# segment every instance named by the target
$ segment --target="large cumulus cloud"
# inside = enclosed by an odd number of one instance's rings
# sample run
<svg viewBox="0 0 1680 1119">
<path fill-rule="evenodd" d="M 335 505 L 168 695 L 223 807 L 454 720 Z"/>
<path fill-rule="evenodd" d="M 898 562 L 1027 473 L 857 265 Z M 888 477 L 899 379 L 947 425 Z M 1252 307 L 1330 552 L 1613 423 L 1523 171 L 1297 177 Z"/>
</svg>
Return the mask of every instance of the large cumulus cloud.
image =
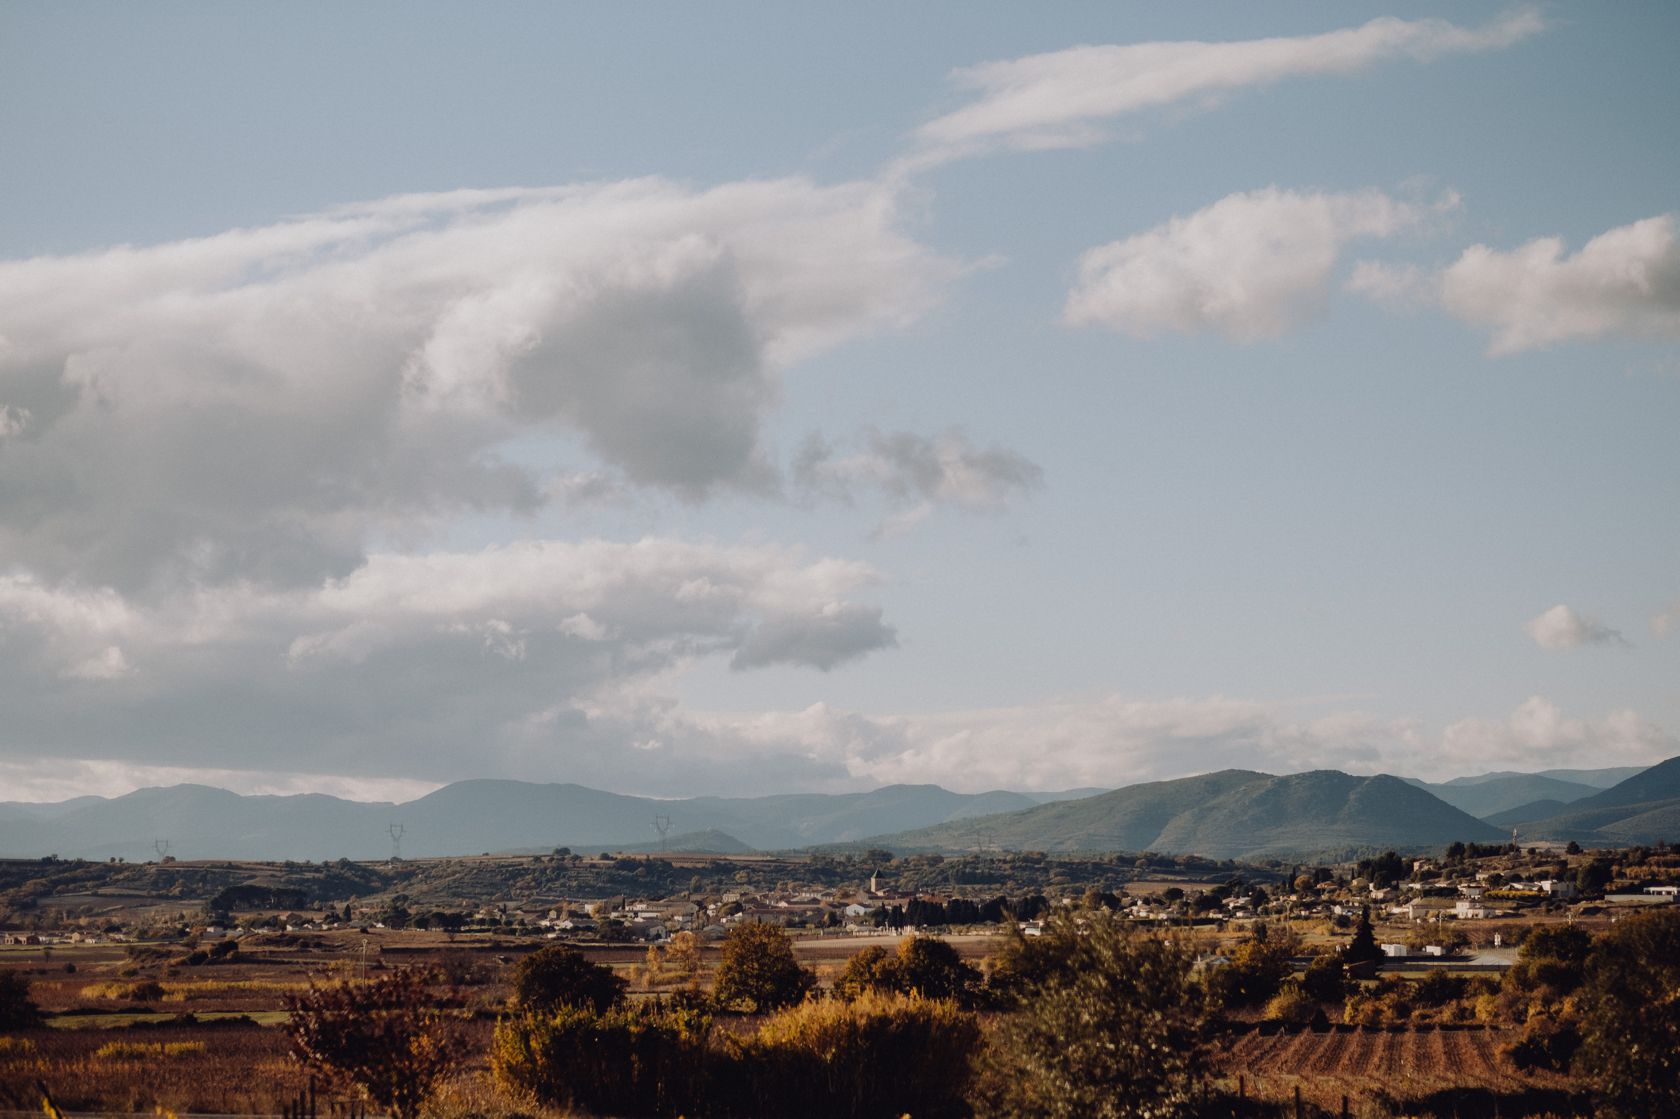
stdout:
<svg viewBox="0 0 1680 1119">
<path fill-rule="evenodd" d="M 501 453 L 510 438 L 566 436 L 628 482 L 696 499 L 720 489 L 765 489 L 774 474 L 759 436 L 786 365 L 856 334 L 909 321 L 934 302 L 953 267 L 898 230 L 894 192 L 874 183 L 819 186 L 799 179 L 729 184 L 701 192 L 656 179 L 583 186 L 406 196 L 192 241 L 0 263 L 0 553 L 35 572 L 126 590 L 243 579 L 299 586 L 354 569 L 372 537 L 402 533 L 468 510 L 529 511 L 555 491 L 542 469 Z"/>
</svg>

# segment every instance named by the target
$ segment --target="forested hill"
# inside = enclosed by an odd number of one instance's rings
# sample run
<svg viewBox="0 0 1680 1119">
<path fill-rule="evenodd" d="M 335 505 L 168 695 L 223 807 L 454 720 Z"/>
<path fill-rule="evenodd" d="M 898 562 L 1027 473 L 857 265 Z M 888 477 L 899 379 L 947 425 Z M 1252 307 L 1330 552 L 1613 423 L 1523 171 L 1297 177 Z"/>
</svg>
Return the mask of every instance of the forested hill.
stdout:
<svg viewBox="0 0 1680 1119">
<path fill-rule="evenodd" d="M 1229 769 L 1213 774 L 1133 786 L 1074 802 L 961 821 L 877 837 L 873 842 L 900 850 L 966 850 L 1001 848 L 1054 851 L 1118 850 L 1197 854 L 1213 858 L 1258 858 L 1304 856 L 1377 848 L 1420 850 L 1462 841 L 1497 841 L 1505 834 L 1406 781 L 1387 775 L 1363 777 L 1328 770 L 1281 776 Z"/>
</svg>

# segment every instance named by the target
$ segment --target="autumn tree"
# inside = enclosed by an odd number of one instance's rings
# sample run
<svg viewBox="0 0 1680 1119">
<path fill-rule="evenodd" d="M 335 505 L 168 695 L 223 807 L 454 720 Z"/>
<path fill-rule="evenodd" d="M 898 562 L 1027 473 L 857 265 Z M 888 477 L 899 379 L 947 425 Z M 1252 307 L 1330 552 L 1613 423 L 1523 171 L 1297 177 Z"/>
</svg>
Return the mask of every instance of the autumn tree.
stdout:
<svg viewBox="0 0 1680 1119">
<path fill-rule="evenodd" d="M 965 962 L 949 943 L 936 937 L 920 936 L 902 940 L 894 953 L 879 945 L 866 947 L 852 957 L 843 973 L 835 982 L 835 994 L 846 999 L 856 999 L 866 992 L 908 994 L 918 994 L 926 998 L 952 1000 L 966 1008 L 972 1008 L 979 1000 L 982 978 L 977 970 Z"/>
<path fill-rule="evenodd" d="M 415 1119 L 437 1081 L 462 1057 L 465 1048 L 452 1020 L 446 1014 L 422 970 L 404 969 L 371 981 L 349 981 L 334 987 L 313 987 L 306 993 L 286 998 L 289 1015 L 286 1027 L 297 1058 L 335 1085 L 362 1090 L 375 1104 L 400 1119 Z"/>
<path fill-rule="evenodd" d="M 740 924 L 729 931 L 723 943 L 714 988 L 714 999 L 719 1007 L 734 1008 L 744 1004 L 756 1012 L 774 1011 L 800 1002 L 816 983 L 816 975 L 799 964 L 794 956 L 791 940 L 781 928 L 774 925 L 753 922 Z"/>
<path fill-rule="evenodd" d="M 702 962 L 700 941 L 694 932 L 683 930 L 672 936 L 666 950 L 665 962 L 685 989 L 696 989 L 699 985 Z"/>
<path fill-rule="evenodd" d="M 541 1013 L 550 1012 L 566 1006 L 586 1007 L 602 1014 L 623 1000 L 629 983 L 608 967 L 591 962 L 579 951 L 566 945 L 548 945 L 529 955 L 515 965 L 513 979 L 513 1001 L 523 1010 Z"/>
</svg>

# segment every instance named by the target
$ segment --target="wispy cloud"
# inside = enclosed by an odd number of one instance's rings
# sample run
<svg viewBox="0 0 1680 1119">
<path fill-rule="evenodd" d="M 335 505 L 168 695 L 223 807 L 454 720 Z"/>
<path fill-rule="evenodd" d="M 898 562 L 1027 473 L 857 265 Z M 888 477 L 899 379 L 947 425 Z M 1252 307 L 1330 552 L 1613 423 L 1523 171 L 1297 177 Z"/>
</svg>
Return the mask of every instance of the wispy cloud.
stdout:
<svg viewBox="0 0 1680 1119">
<path fill-rule="evenodd" d="M 1026 150 L 1086 146 L 1106 139 L 1106 123 L 1119 116 L 1187 101 L 1203 102 L 1243 89 L 1297 77 L 1352 74 L 1392 59 L 1427 61 L 1446 54 L 1479 52 L 1507 47 L 1544 30 L 1547 23 L 1535 9 L 1523 7 L 1481 28 L 1465 28 L 1443 20 L 1375 19 L 1359 27 L 1314 35 L 1225 42 L 1188 41 L 1086 46 L 981 64 L 957 71 L 952 78 L 959 88 L 976 93 L 976 100 L 926 123 L 916 133 L 920 151 L 911 160 L 925 165 L 997 149 Z"/>
<path fill-rule="evenodd" d="M 996 512 L 1042 485 L 1043 471 L 1036 463 L 1005 447 L 977 447 L 962 431 L 952 430 L 933 436 L 904 432 L 868 432 L 861 448 L 844 452 L 819 435 L 809 436 L 794 460 L 793 479 L 805 491 L 849 503 L 866 494 L 879 494 L 897 508 L 877 531 L 891 535 L 925 519 L 938 506 L 950 506 L 973 512 Z"/>
</svg>

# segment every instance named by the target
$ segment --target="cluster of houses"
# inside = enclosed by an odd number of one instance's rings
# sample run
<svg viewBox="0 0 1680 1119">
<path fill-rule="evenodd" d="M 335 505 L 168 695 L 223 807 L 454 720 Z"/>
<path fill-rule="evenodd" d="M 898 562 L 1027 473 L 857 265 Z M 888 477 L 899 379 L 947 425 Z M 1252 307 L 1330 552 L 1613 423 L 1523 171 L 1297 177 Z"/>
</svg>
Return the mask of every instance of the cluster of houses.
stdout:
<svg viewBox="0 0 1680 1119">
<path fill-rule="evenodd" d="M 732 926 L 744 923 L 766 923 L 788 928 L 811 928 L 838 935 L 863 935 L 878 932 L 875 916 L 881 908 L 907 901 L 891 891 L 862 895 L 837 895 L 833 893 L 755 893 L 747 891 L 729 891 L 716 896 L 683 896 L 661 899 L 638 899 L 621 896 L 573 903 L 561 899 L 529 922 L 551 938 L 594 938 L 616 925 L 617 935 L 640 941 L 659 942 L 678 932 L 691 931 L 705 940 L 721 940 Z"/>
</svg>

